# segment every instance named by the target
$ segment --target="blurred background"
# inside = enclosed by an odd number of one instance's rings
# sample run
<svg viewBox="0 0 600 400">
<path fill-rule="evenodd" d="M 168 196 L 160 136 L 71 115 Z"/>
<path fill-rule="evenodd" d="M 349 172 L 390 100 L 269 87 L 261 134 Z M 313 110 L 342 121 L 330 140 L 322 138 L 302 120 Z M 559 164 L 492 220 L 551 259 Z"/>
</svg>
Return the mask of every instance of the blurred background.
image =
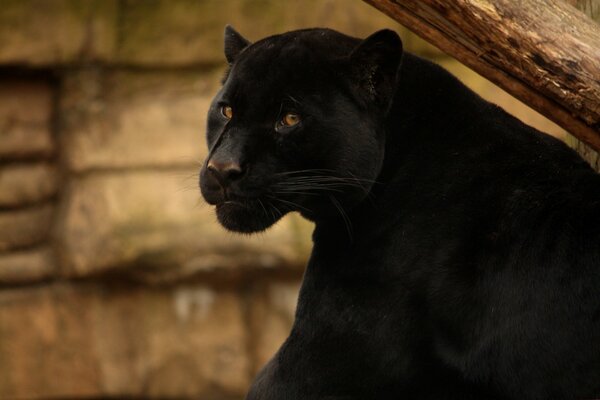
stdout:
<svg viewBox="0 0 600 400">
<path fill-rule="evenodd" d="M 230 23 L 250 41 L 291 29 L 320 26 L 363 37 L 386 26 L 400 32 L 406 49 L 443 64 L 484 97 L 500 105 L 527 122 L 563 139 L 566 133 L 484 79 L 409 33 L 406 29 L 359 0 L 0 0 L 0 399 L 198 398 L 210 400 L 242 399 L 254 374 L 272 356 L 289 332 L 304 265 L 310 250 L 311 225 L 294 215 L 286 218 L 268 232 L 250 237 L 230 234 L 217 225 L 213 210 L 202 202 L 197 188 L 198 170 L 207 152 L 204 137 L 205 113 L 223 72 L 222 37 L 225 24 Z"/>
</svg>

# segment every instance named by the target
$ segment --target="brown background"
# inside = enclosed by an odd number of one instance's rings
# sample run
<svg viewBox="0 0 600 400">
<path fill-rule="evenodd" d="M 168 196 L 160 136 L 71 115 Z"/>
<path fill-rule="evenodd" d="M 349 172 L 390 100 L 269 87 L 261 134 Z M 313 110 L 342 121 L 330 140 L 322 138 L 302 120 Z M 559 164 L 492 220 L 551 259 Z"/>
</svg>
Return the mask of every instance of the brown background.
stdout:
<svg viewBox="0 0 600 400">
<path fill-rule="evenodd" d="M 309 252 L 311 225 L 296 216 L 288 217 L 267 233 L 249 237 L 232 235 L 217 225 L 211 208 L 203 204 L 197 189 L 197 171 L 206 153 L 204 134 L 205 112 L 223 71 L 222 36 L 224 25 L 230 23 L 251 40 L 289 29 L 316 26 L 328 26 L 359 37 L 388 26 L 402 35 L 406 49 L 438 61 L 487 98 L 542 129 L 564 138 L 561 130 L 466 68 L 414 37 L 407 30 L 358 0 L 205 0 L 0 0 L 0 399 L 117 398 L 170 398 L 241 399 L 252 377 L 280 345 L 289 331 L 303 267 Z"/>
</svg>

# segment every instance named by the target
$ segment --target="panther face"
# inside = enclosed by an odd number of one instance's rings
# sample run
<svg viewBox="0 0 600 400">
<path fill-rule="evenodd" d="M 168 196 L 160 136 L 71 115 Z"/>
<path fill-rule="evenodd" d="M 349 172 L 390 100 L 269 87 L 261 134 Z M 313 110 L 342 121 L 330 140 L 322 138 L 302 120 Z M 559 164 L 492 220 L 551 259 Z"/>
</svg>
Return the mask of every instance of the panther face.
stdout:
<svg viewBox="0 0 600 400">
<path fill-rule="evenodd" d="M 381 168 L 385 143 L 383 125 L 393 95 L 402 51 L 400 39 L 391 31 L 379 31 L 363 41 L 326 29 L 301 30 L 273 36 L 251 44 L 228 26 L 225 33 L 225 54 L 230 68 L 208 111 L 207 138 L 209 153 L 200 173 L 200 189 L 206 201 L 215 206 L 218 219 L 223 226 L 232 231 L 249 233 L 266 229 L 290 211 L 296 211 L 313 221 L 346 212 L 363 201 L 368 194 Z"/>
</svg>

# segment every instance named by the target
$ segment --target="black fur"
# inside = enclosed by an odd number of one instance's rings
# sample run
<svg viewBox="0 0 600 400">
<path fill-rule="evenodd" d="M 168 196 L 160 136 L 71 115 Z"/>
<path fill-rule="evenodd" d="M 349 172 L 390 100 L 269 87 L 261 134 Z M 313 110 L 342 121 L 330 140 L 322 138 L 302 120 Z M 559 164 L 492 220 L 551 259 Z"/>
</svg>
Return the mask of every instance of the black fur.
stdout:
<svg viewBox="0 0 600 400">
<path fill-rule="evenodd" d="M 313 252 L 306 270 L 292 332 L 284 345 L 256 378 L 247 400 L 437 399 L 589 399 L 600 396 L 600 176 L 563 143 L 528 126 L 476 95 L 441 67 L 402 51 L 399 38 L 392 31 L 381 31 L 362 41 L 324 28 L 278 34 L 251 45 L 237 34 L 226 35 L 231 68 L 209 112 L 208 132 L 209 160 L 228 160 L 240 164 L 242 172 L 224 188 L 204 167 L 201 173 L 201 191 L 209 203 L 216 205 L 218 218 L 227 229 L 249 233 L 266 229 L 289 211 L 298 211 L 316 223 Z M 282 128 L 278 121 L 289 111 L 301 116 L 299 125 Z M 223 103 L 232 106 L 233 118 L 229 121 L 219 112 Z"/>
</svg>

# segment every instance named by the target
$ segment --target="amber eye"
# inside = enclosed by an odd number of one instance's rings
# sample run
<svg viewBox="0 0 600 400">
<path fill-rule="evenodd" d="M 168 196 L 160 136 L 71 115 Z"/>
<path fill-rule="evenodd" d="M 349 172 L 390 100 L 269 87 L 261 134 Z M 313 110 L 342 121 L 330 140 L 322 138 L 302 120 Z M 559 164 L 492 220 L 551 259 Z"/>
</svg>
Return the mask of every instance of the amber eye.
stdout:
<svg viewBox="0 0 600 400">
<path fill-rule="evenodd" d="M 296 125 L 300 122 L 300 117 L 298 114 L 292 113 L 288 113 L 282 118 L 281 123 L 281 125 L 286 127 L 290 127 Z"/>
<path fill-rule="evenodd" d="M 232 107 L 225 105 L 221 107 L 221 113 L 225 118 L 230 119 L 232 118 L 233 114 L 233 112 Z"/>
</svg>

